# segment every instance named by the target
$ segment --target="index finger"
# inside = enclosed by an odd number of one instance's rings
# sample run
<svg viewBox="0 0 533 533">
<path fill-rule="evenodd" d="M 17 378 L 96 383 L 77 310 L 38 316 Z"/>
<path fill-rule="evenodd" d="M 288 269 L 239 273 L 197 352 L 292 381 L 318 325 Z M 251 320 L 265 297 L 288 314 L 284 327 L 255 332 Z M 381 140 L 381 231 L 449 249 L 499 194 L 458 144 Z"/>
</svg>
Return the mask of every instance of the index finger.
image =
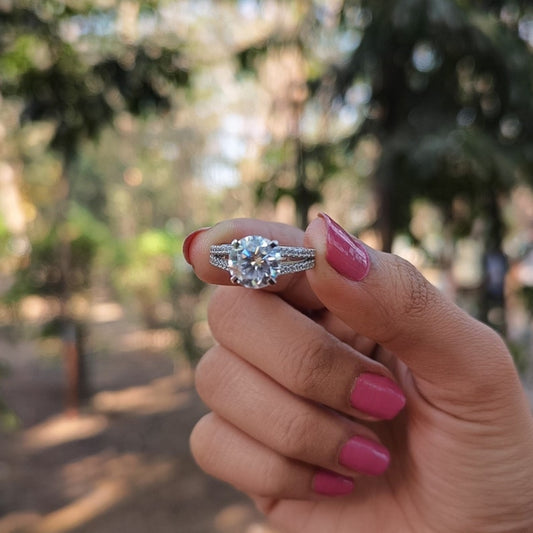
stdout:
<svg viewBox="0 0 533 533">
<path fill-rule="evenodd" d="M 225 221 L 218 224 L 213 227 L 191 234 L 184 242 L 184 256 L 192 266 L 197 276 L 207 283 L 219 285 L 232 285 L 228 272 L 211 265 L 209 261 L 210 247 L 214 245 L 231 243 L 233 239 L 240 239 L 249 235 L 260 235 L 271 240 L 277 240 L 282 246 L 303 246 L 304 231 L 286 224 L 241 218 Z M 324 307 L 310 287 L 306 277 L 303 272 L 293 274 L 288 274 L 278 277 L 275 284 L 262 290 L 278 293 L 283 299 L 300 309 L 313 310 L 320 309 Z"/>
</svg>

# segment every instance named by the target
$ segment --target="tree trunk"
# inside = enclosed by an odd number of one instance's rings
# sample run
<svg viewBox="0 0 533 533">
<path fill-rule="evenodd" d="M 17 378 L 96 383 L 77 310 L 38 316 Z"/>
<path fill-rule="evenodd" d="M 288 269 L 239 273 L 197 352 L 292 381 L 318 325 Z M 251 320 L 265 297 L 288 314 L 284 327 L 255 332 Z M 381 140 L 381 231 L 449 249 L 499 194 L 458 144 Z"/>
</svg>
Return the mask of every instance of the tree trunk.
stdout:
<svg viewBox="0 0 533 533">
<path fill-rule="evenodd" d="M 376 227 L 381 239 L 381 250 L 385 252 L 390 253 L 392 249 L 396 228 L 395 230 L 393 211 L 393 193 L 390 184 L 386 178 L 380 178 L 378 174 L 375 178 L 376 183 L 375 192 L 377 207 L 377 218 Z"/>
<path fill-rule="evenodd" d="M 67 152 L 64 156 L 63 172 L 60 183 L 58 210 L 59 215 L 57 224 L 59 241 L 58 250 L 58 263 L 60 274 L 60 292 L 59 296 L 62 349 L 65 368 L 66 381 L 65 410 L 69 415 L 77 415 L 86 392 L 85 365 L 81 329 L 74 319 L 71 308 L 72 282 L 71 268 L 72 262 L 72 251 L 71 238 L 68 226 L 68 214 L 70 203 L 70 182 L 69 175 L 74 158 L 73 153 Z"/>
<path fill-rule="evenodd" d="M 299 137 L 295 139 L 296 159 L 295 170 L 296 174 L 295 197 L 296 220 L 298 227 L 304 230 L 307 226 L 309 221 L 308 218 L 309 210 L 313 202 L 310 199 L 310 192 L 307 187 L 307 178 L 302 143 Z"/>
<path fill-rule="evenodd" d="M 508 260 L 503 250 L 502 242 L 505 228 L 497 193 L 494 189 L 490 188 L 487 192 L 486 208 L 485 206 L 487 225 L 485 232 L 485 238 L 483 264 L 483 285 L 480 294 L 479 308 L 480 312 L 480 319 L 491 326 L 505 336 L 507 329 L 505 293 L 505 280 L 508 268 Z"/>
</svg>

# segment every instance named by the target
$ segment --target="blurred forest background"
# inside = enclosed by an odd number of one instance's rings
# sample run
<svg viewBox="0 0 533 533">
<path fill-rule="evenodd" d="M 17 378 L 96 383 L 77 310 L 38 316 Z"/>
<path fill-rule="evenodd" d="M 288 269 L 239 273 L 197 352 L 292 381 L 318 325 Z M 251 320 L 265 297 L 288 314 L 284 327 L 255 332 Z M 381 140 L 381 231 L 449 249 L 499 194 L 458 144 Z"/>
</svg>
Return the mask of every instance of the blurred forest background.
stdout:
<svg viewBox="0 0 533 533">
<path fill-rule="evenodd" d="M 192 463 L 186 444 L 191 427 L 204 410 L 191 389 L 193 364 L 211 343 L 204 313 L 209 289 L 198 281 L 180 254 L 183 240 L 190 231 L 232 217 L 251 216 L 303 226 L 322 209 L 372 245 L 405 256 L 452 299 L 505 335 L 527 387 L 531 382 L 533 290 L 533 9 L 526 0 L 263 0 L 0 0 L 0 532 L 182 531 L 186 533 L 272 532 L 234 490 L 203 476 Z"/>
</svg>

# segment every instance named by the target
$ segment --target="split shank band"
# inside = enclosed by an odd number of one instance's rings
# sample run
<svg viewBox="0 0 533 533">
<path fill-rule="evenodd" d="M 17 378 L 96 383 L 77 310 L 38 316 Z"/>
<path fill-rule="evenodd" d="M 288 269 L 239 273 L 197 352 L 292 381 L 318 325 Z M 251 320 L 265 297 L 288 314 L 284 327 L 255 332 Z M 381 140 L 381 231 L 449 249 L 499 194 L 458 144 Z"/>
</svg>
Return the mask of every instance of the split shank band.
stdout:
<svg viewBox="0 0 533 533">
<path fill-rule="evenodd" d="M 303 247 L 282 246 L 276 241 L 255 235 L 245 237 L 239 240 L 235 239 L 231 244 L 221 244 L 211 246 L 209 260 L 211 265 L 228 271 L 232 282 L 247 288 L 259 289 L 275 284 L 278 276 L 286 274 L 291 274 L 311 269 L 315 266 L 315 250 Z"/>
</svg>

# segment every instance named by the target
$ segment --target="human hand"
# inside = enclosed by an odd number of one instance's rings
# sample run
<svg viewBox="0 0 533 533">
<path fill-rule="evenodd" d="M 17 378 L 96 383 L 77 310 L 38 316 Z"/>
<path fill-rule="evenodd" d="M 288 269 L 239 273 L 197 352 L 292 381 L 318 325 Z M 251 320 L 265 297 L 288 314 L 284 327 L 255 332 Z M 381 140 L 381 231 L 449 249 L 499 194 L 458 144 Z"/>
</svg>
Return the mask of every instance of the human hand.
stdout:
<svg viewBox="0 0 533 533">
<path fill-rule="evenodd" d="M 237 220 L 221 223 L 188 239 L 183 249 L 198 276 L 209 283 L 229 285 L 228 273 L 209 265 L 209 246 L 256 233 L 285 244 L 316 248 L 316 267 L 304 273 L 280 277 L 276 286 L 258 291 L 234 287 L 217 288 L 209 307 L 209 322 L 217 344 L 201 359 L 196 372 L 197 390 L 212 412 L 199 421 L 191 436 L 191 449 L 202 469 L 248 493 L 276 526 L 287 532 L 325 533 L 378 532 L 508 533 L 533 531 L 533 423 L 530 409 L 510 356 L 499 335 L 467 315 L 432 287 L 413 266 L 397 257 L 372 250 L 350 236 L 326 216 L 313 221 L 305 233 L 291 227 L 252 220 Z"/>
</svg>

